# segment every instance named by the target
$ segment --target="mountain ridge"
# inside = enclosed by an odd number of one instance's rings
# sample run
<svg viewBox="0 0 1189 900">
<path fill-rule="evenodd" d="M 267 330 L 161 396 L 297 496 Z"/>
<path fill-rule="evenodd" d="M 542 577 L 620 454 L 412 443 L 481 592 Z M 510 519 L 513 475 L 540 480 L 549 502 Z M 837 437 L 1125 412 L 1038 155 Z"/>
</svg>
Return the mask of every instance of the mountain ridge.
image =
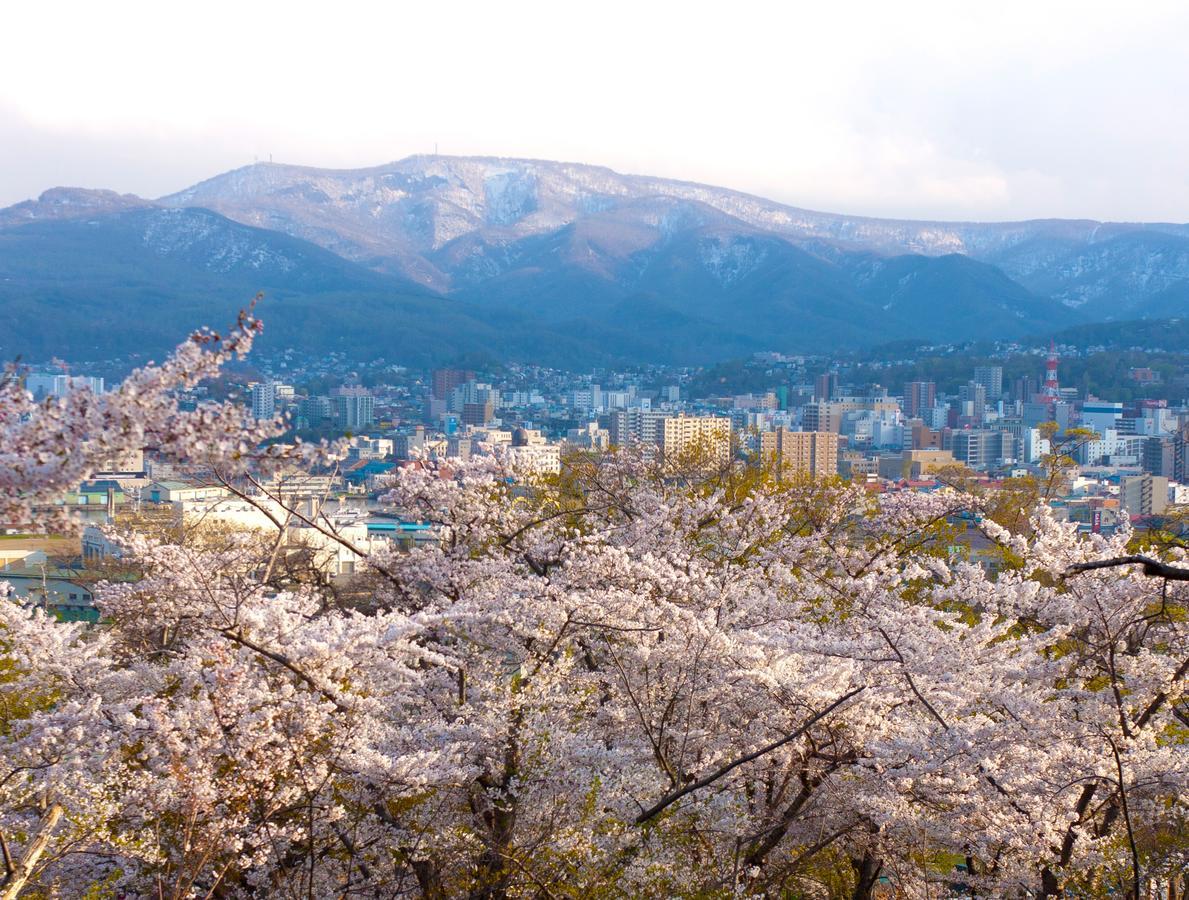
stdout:
<svg viewBox="0 0 1189 900">
<path fill-rule="evenodd" d="M 687 181 L 619 173 L 607 167 L 503 157 L 450 157 L 421 155 L 362 169 L 328 169 L 263 162 L 227 172 L 157 201 L 163 204 L 191 203 L 212 208 L 234 219 L 291 233 L 375 267 L 396 272 L 446 293 L 454 287 L 455 271 L 436 257 L 451 243 L 465 237 L 477 245 L 506 246 L 527 235 L 554 232 L 570 224 L 646 201 L 685 204 L 689 210 L 711 210 L 736 222 L 738 227 L 764 230 L 831 262 L 852 253 L 944 255 L 955 252 L 996 266 L 1033 293 L 1051 296 L 1073 308 L 1096 303 L 1142 317 L 1144 302 L 1189 272 L 1189 224 L 1046 218 L 984 223 L 849 216 L 800 208 L 744 192 Z M 1171 280 L 1112 285 L 1109 271 L 1089 284 L 1079 257 L 1092 248 L 1094 258 L 1127 253 L 1127 243 L 1156 246 L 1176 243 Z M 667 224 L 655 216 L 639 215 L 634 226 L 653 228 L 659 239 Z M 1090 268 L 1117 269 L 1118 265 L 1101 259 Z"/>
<path fill-rule="evenodd" d="M 146 293 L 129 290 L 151 272 L 156 296 L 179 286 L 195 316 L 195 290 L 247 290 L 253 275 L 276 286 L 310 317 L 321 313 L 337 337 L 282 327 L 282 336 L 316 350 L 332 339 L 372 353 L 393 345 L 426 360 L 485 349 L 496 355 L 567 362 L 706 362 L 756 350 L 850 348 L 898 338 L 965 340 L 1024 335 L 1108 319 L 1189 313 L 1189 225 L 1045 219 L 998 223 L 949 223 L 817 213 L 725 188 L 616 172 L 606 167 L 513 158 L 422 156 L 361 169 L 329 169 L 264 162 L 228 171 L 156 200 L 100 190 L 56 188 L 0 212 L 0 270 L 25 280 L 20 302 L 26 310 L 53 286 L 32 280 L 15 252 L 57 260 L 59 278 L 80 286 L 88 280 L 127 301 L 129 323 L 151 306 Z M 160 243 L 125 233 L 128 217 L 166 223 L 172 214 L 177 222 L 162 231 L 181 243 L 209 228 L 201 259 L 162 254 Z M 250 244 L 261 257 L 295 255 L 303 280 L 295 286 L 273 270 L 238 269 L 215 278 L 203 266 L 244 259 Z M 87 234 L 96 246 L 119 247 L 120 267 L 87 252 Z M 14 303 L 12 275 L 0 287 L 0 303 Z M 408 316 L 412 332 L 383 317 Z"/>
</svg>

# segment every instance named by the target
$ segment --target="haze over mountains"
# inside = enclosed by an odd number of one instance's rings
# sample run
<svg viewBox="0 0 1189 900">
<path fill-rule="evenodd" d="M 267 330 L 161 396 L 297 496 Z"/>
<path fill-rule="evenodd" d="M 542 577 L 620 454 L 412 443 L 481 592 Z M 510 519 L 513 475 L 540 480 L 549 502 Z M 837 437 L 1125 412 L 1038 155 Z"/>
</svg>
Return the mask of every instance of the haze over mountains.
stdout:
<svg viewBox="0 0 1189 900">
<path fill-rule="evenodd" d="M 0 339 L 0 352 L 90 357 L 146 348 L 158 352 L 197 324 L 223 324 L 247 296 L 265 290 L 266 342 L 313 352 L 336 349 L 420 364 L 476 353 L 562 365 L 620 362 L 702 363 L 758 350 L 823 351 L 909 338 L 956 340 L 1033 335 L 1087 322 L 1181 316 L 1189 312 L 1189 226 L 1060 220 L 983 224 L 868 219 L 802 210 L 721 188 L 618 173 L 600 167 L 527 160 L 420 156 L 365 170 L 327 170 L 264 163 L 234 170 L 154 202 L 109 192 L 59 188 L 0 212 L 0 308 L 9 327 Z"/>
</svg>

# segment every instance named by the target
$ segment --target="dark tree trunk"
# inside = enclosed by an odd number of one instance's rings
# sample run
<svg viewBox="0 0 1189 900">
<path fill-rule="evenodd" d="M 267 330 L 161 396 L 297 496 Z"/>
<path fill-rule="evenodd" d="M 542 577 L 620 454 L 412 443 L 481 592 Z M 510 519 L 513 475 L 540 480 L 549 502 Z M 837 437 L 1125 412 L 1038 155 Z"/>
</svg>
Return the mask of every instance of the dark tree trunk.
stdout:
<svg viewBox="0 0 1189 900">
<path fill-rule="evenodd" d="M 856 873 L 856 884 L 851 900 L 871 900 L 882 868 L 882 861 L 875 857 L 870 851 L 865 851 L 861 859 L 852 859 L 851 863 Z"/>
<path fill-rule="evenodd" d="M 1064 895 L 1056 876 L 1050 868 L 1046 867 L 1041 872 L 1041 898 L 1060 897 Z"/>
</svg>

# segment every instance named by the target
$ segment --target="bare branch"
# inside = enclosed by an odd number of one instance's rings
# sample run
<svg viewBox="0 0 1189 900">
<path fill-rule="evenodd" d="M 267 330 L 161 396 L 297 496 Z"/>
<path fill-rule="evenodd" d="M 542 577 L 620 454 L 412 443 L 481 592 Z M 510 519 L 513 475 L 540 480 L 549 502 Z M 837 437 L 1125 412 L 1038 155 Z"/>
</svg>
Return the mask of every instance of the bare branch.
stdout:
<svg viewBox="0 0 1189 900">
<path fill-rule="evenodd" d="M 801 736 L 815 724 L 853 697 L 865 690 L 865 686 L 861 686 L 848 692 L 814 715 L 797 729 L 784 737 L 736 759 L 702 778 L 666 795 L 654 805 L 637 816 L 635 824 L 644 824 L 681 798 L 713 783 L 737 768 L 787 744 Z"/>
</svg>

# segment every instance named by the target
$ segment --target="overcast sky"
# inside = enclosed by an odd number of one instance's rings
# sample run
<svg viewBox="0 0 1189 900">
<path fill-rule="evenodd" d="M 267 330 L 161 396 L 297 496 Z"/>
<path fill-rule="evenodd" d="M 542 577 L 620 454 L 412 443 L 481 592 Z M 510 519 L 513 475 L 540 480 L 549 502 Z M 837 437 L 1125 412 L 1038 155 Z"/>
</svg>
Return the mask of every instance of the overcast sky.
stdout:
<svg viewBox="0 0 1189 900">
<path fill-rule="evenodd" d="M 521 156 L 595 163 L 626 171 L 722 184 L 809 208 L 876 215 L 987 220 L 1047 216 L 1189 221 L 1189 5 L 1184 0 L 949 2 L 714 3 L 601 0 L 597 2 L 338 2 L 67 3 L 49 1 L 6 4 L 0 36 L 0 207 L 35 195 L 51 185 L 76 185 L 158 196 L 255 159 L 334 167 L 373 165 L 421 152 Z"/>
</svg>

